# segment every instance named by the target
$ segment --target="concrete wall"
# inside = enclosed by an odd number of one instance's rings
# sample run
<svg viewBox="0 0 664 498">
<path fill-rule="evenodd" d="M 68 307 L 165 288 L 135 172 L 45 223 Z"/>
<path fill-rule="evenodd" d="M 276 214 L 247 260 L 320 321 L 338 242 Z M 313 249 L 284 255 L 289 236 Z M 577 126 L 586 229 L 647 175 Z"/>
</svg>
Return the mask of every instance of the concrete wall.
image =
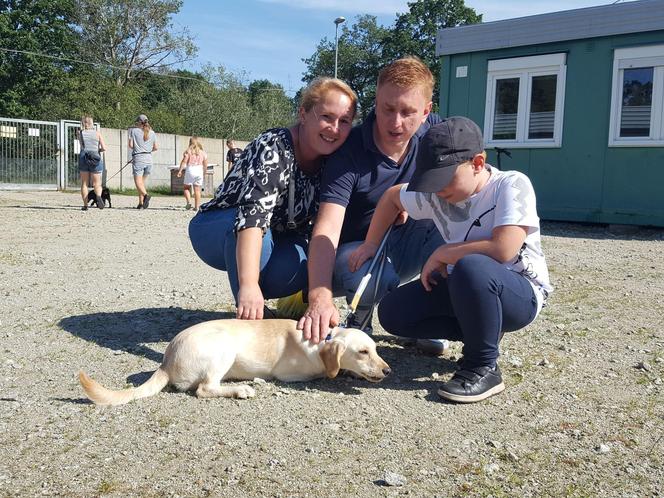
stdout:
<svg viewBox="0 0 664 498">
<path fill-rule="evenodd" d="M 126 165 L 120 174 L 119 170 L 131 159 L 131 153 L 128 149 L 127 129 L 100 128 L 101 133 L 104 139 L 106 146 L 104 157 L 107 185 L 111 188 L 134 188 L 131 165 Z M 158 150 L 153 153 L 153 168 L 148 182 L 148 186 L 170 186 L 171 180 L 171 169 L 178 166 L 187 147 L 190 137 L 180 135 L 157 133 L 156 138 Z M 201 137 L 204 149 L 208 156 L 208 164 L 214 164 L 213 184 L 215 189 L 223 179 L 227 171 L 226 160 L 227 147 L 224 139 L 217 139 Z M 237 147 L 244 148 L 248 142 L 234 140 Z"/>
</svg>

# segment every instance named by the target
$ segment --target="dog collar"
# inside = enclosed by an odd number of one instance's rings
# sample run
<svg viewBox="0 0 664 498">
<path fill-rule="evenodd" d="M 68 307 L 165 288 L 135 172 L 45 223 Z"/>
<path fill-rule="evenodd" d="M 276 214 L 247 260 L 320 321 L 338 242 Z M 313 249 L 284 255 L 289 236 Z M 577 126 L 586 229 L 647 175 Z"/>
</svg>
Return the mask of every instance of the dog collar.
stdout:
<svg viewBox="0 0 664 498">
<path fill-rule="evenodd" d="M 332 332 L 329 332 L 325 338 L 325 342 L 327 342 L 331 340 L 332 338 Z"/>
</svg>

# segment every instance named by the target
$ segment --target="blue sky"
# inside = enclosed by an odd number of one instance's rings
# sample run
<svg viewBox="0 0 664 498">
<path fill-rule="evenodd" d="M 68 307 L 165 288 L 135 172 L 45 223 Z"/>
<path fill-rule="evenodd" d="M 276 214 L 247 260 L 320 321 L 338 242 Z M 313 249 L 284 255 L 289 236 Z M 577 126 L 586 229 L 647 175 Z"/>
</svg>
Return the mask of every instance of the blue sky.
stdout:
<svg viewBox="0 0 664 498">
<path fill-rule="evenodd" d="M 398 12 L 407 12 L 407 0 L 185 0 L 181 12 L 173 19 L 177 28 L 188 27 L 199 49 L 198 57 L 188 68 L 196 70 L 206 64 L 222 65 L 234 73 L 246 73 L 245 84 L 257 79 L 266 79 L 282 85 L 292 97 L 302 85 L 301 79 L 306 66 L 301 60 L 312 55 L 319 41 L 324 37 L 333 40 L 335 35 L 334 18 L 344 16 L 349 24 L 357 15 L 368 14 L 375 15 L 379 23 L 388 26 L 392 25 Z M 613 3 L 614 0 L 466 0 L 465 4 L 484 16 L 484 22 L 544 13 Z"/>
</svg>

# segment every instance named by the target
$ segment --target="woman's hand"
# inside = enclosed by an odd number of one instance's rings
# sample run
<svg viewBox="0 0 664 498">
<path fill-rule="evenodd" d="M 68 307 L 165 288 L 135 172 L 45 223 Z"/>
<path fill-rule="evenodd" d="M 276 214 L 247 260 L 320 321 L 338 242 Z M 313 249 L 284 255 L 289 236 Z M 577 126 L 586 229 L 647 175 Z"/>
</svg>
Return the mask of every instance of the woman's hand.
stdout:
<svg viewBox="0 0 664 498">
<path fill-rule="evenodd" d="M 362 265 L 366 261 L 371 258 L 375 256 L 379 245 L 369 242 L 364 241 L 358 248 L 353 251 L 349 257 L 348 262 L 350 271 L 353 272 L 357 271 Z"/>
<path fill-rule="evenodd" d="M 178 179 L 179 178 L 182 177 L 182 170 L 179 170 L 177 174 Z"/>
<path fill-rule="evenodd" d="M 264 300 L 259 284 L 241 286 L 238 293 L 238 303 L 236 316 L 238 319 L 251 320 L 259 320 L 263 318 Z"/>
</svg>

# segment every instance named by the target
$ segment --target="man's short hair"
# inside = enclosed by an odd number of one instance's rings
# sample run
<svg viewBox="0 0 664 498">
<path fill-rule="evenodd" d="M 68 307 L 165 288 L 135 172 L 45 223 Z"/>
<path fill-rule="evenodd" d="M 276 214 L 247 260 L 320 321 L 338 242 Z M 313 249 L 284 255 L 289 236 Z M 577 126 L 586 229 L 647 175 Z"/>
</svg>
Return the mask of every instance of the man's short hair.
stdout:
<svg viewBox="0 0 664 498">
<path fill-rule="evenodd" d="M 398 87 L 408 89 L 418 86 L 422 87 L 425 96 L 429 101 L 432 99 L 434 83 L 434 78 L 428 67 L 418 58 L 414 56 L 407 56 L 391 63 L 380 71 L 377 84 L 378 87 L 385 83 L 390 83 Z"/>
</svg>

